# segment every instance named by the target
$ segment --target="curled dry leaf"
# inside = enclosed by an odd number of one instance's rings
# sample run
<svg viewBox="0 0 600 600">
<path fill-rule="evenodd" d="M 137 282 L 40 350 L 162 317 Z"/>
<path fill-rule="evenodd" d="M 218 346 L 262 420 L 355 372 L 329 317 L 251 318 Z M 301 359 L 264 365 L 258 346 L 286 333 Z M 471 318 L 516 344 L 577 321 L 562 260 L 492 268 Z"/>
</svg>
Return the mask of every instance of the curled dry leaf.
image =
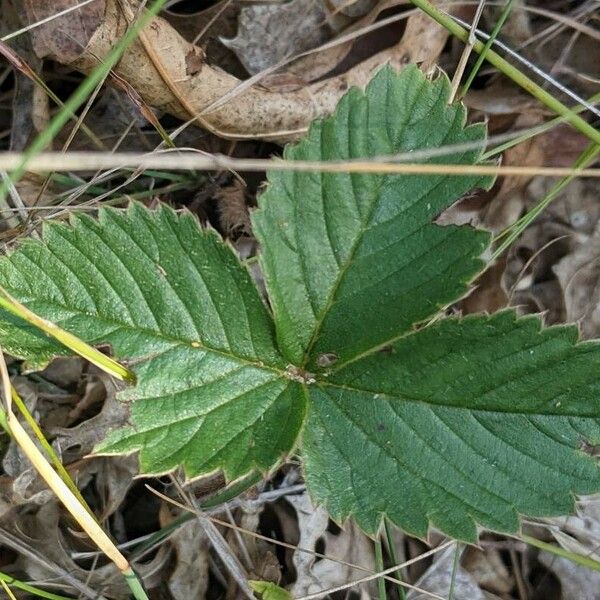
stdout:
<svg viewBox="0 0 600 600">
<path fill-rule="evenodd" d="M 54 447 L 60 450 L 67 463 L 72 462 L 92 452 L 94 447 L 106 434 L 110 430 L 116 427 L 122 426 L 127 422 L 128 410 L 127 406 L 117 401 L 113 384 L 105 379 L 106 396 L 101 411 L 96 415 L 83 421 L 74 427 L 55 427 L 50 431 L 55 437 Z"/>
<path fill-rule="evenodd" d="M 195 118 L 197 124 L 218 135 L 234 139 L 259 138 L 283 141 L 297 136 L 306 130 L 309 123 L 317 117 L 330 113 L 341 96 L 351 86 L 363 87 L 379 67 L 388 61 L 396 69 L 408 63 L 423 62 L 431 63 L 439 54 L 447 38 L 447 32 L 424 15 L 418 14 L 408 20 L 404 34 L 397 44 L 360 63 L 344 74 L 292 91 L 267 90 L 257 85 L 240 87 L 241 80 L 205 62 L 203 51 L 186 40 L 162 18 L 155 18 L 123 56 L 115 70 L 118 76 L 128 81 L 149 104 L 185 120 Z M 114 46 L 134 17 L 135 7 L 117 0 L 98 0 L 84 8 L 71 12 L 67 20 L 63 16 L 32 30 L 36 52 L 86 73 L 95 68 Z M 26 19 L 32 24 L 46 14 L 49 5 L 43 0 L 21 0 Z M 76 53 L 71 38 L 76 32 L 78 43 Z M 90 14 L 81 11 L 90 6 L 95 8 Z M 67 5 L 74 5 L 77 0 L 68 0 Z M 65 32 L 69 34 L 69 42 L 65 42 Z"/>
</svg>

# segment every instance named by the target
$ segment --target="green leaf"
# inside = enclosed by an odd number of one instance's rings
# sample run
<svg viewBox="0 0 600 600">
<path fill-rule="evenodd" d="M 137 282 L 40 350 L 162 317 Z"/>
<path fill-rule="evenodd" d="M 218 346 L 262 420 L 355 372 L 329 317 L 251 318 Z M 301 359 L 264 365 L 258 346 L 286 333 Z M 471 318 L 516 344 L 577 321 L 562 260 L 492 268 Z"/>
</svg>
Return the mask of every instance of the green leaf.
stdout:
<svg viewBox="0 0 600 600">
<path fill-rule="evenodd" d="M 490 240 L 488 234 L 463 227 L 439 227 L 430 221 L 474 186 L 489 186 L 492 180 L 466 176 L 428 175 L 376 175 L 333 173 L 274 172 L 269 174 L 269 186 L 259 201 L 260 210 L 253 217 L 255 232 L 262 245 L 262 264 L 277 326 L 277 335 L 283 353 L 293 364 L 302 364 L 314 372 L 328 355 L 343 362 L 392 341 L 466 292 L 468 282 L 483 268 L 479 257 Z M 381 69 L 364 92 L 352 88 L 339 103 L 333 116 L 313 124 L 306 140 L 285 150 L 286 159 L 320 161 L 372 157 L 485 140 L 485 128 L 481 125 L 465 127 L 465 110 L 463 104 L 448 104 L 450 84 L 444 75 L 431 82 L 415 67 L 407 67 L 398 75 L 390 68 Z M 424 162 L 476 163 L 482 151 L 479 147 Z"/>
<path fill-rule="evenodd" d="M 275 322 L 248 274 L 230 248 L 188 214 L 179 215 L 165 207 L 152 212 L 134 203 L 127 212 L 102 209 L 97 220 L 77 215 L 69 225 L 49 224 L 41 241 L 29 241 L 0 262 L 0 285 L 30 309 L 91 343 L 109 343 L 117 358 L 129 360 L 139 382 L 120 396 L 131 403 L 131 425 L 110 434 L 99 450 L 110 453 L 140 451 L 141 468 L 148 473 L 167 472 L 181 465 L 190 477 L 221 469 L 229 479 L 269 469 L 293 448 L 303 426 L 302 445 L 308 489 L 339 521 L 353 515 L 364 529 L 374 534 L 385 515 L 410 533 L 424 537 L 431 524 L 454 537 L 473 541 L 480 526 L 502 531 L 517 531 L 520 513 L 540 517 L 572 511 L 574 495 L 600 491 L 600 469 L 589 448 L 600 444 L 600 345 L 596 342 L 578 343 L 576 327 L 542 328 L 538 317 L 518 318 L 510 311 L 461 319 L 429 319 L 468 291 L 468 284 L 483 266 L 480 256 L 489 242 L 489 234 L 466 227 L 442 227 L 431 221 L 473 186 L 489 186 L 490 180 L 464 176 L 395 176 L 272 172 L 253 221 L 262 244 L 262 263 Z M 412 66 L 398 74 L 382 68 L 365 92 L 350 90 L 332 117 L 315 123 L 304 142 L 285 151 L 289 159 L 330 160 L 360 158 L 468 142 L 484 142 L 483 126 L 466 126 L 463 106 L 447 104 L 449 85 L 444 75 L 431 82 Z M 7 313 L 0 313 L 1 345 L 11 353 L 39 362 L 65 350 Z M 478 162 L 479 150 L 464 150 L 438 160 L 467 164 Z"/>
<path fill-rule="evenodd" d="M 488 317 L 473 316 L 463 320 L 447 319 L 400 340 L 387 350 L 341 368 L 311 390 L 311 408 L 303 442 L 308 485 L 316 500 L 325 503 L 335 519 L 342 520 L 352 514 L 366 531 L 376 532 L 383 514 L 414 535 L 425 536 L 429 522 L 454 537 L 470 541 L 476 538 L 476 524 L 499 531 L 516 531 L 519 513 L 541 517 L 573 511 L 572 493 L 586 494 L 600 490 L 600 472 L 597 462 L 580 449 L 600 443 L 600 421 L 582 416 L 598 416 L 600 345 L 593 343 L 576 344 L 577 330 L 573 327 L 556 327 L 540 330 L 539 318 L 516 319 L 511 310 Z"/>
<path fill-rule="evenodd" d="M 272 582 L 255 580 L 249 580 L 248 582 L 253 591 L 257 593 L 262 600 L 293 600 L 292 596 L 288 591 Z"/>
<path fill-rule="evenodd" d="M 139 384 L 121 396 L 132 402 L 131 427 L 113 433 L 100 448 L 103 452 L 130 452 L 141 448 L 141 467 L 148 472 L 164 472 L 182 464 L 189 476 L 222 468 L 228 477 L 235 478 L 256 467 L 265 471 L 293 446 L 303 420 L 305 401 L 300 386 L 285 376 L 286 363 L 275 347 L 272 320 L 248 274 L 232 251 L 212 231 L 202 230 L 190 214 L 179 215 L 165 206 L 152 213 L 136 203 L 126 212 L 103 208 L 99 221 L 81 215 L 73 216 L 70 226 L 51 222 L 44 229 L 42 242 L 29 240 L 9 257 L 0 261 L 0 284 L 27 307 L 91 343 L 110 343 L 117 358 L 133 359 Z M 34 335 L 14 318 L 3 314 L 0 324 L 4 349 L 19 356 L 48 357 L 62 351 L 51 339 Z"/>
</svg>

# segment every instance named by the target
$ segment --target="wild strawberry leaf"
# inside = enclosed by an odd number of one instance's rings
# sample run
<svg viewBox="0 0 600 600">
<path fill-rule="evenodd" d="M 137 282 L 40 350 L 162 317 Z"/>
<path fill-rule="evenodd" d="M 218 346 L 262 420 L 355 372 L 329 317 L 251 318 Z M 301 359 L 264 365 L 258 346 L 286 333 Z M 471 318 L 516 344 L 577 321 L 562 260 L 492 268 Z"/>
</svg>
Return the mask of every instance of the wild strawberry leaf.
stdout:
<svg viewBox="0 0 600 600">
<path fill-rule="evenodd" d="M 430 221 L 473 187 L 490 185 L 492 180 L 468 176 L 394 175 L 300 172 L 271 172 L 266 192 L 259 199 L 260 210 L 253 215 L 254 230 L 262 245 L 262 265 L 274 312 L 280 349 L 289 360 L 315 371 L 327 355 L 345 361 L 382 344 L 388 343 L 466 292 L 468 282 L 483 268 L 479 257 L 488 243 L 488 234 L 461 227 L 439 227 Z M 417 67 L 406 67 L 399 75 L 390 68 L 380 70 L 364 92 L 352 88 L 339 103 L 333 116 L 313 123 L 305 141 L 287 148 L 284 157 L 290 160 L 332 161 L 389 155 L 436 148 L 445 145 L 468 145 L 485 139 L 485 130 L 482 124 L 465 127 L 465 107 L 459 103 L 449 104 L 450 85 L 445 75 L 429 82 Z M 424 161 L 474 164 L 482 151 L 481 146 Z"/>
<path fill-rule="evenodd" d="M 578 342 L 575 327 L 542 328 L 538 318 L 517 319 L 512 312 L 422 323 L 467 292 L 469 281 L 484 267 L 480 257 L 489 242 L 489 234 L 466 227 L 441 227 L 432 220 L 473 186 L 488 186 L 491 181 L 468 176 L 366 175 L 273 172 L 254 219 L 275 323 L 244 267 L 214 232 L 201 229 L 193 217 L 164 208 L 152 212 L 134 203 L 127 212 L 102 208 L 98 220 L 76 215 L 70 225 L 52 224 L 45 228 L 42 241 L 28 241 L 0 263 L 0 284 L 31 309 L 92 343 L 109 343 L 116 357 L 130 361 L 139 383 L 121 395 L 131 402 L 131 425 L 110 434 L 100 449 L 105 452 L 140 452 L 142 470 L 156 474 L 182 465 L 190 477 L 220 469 L 231 479 L 254 469 L 268 470 L 293 447 L 302 425 L 306 476 L 310 491 L 339 521 L 353 514 L 364 529 L 374 533 L 385 514 L 402 528 L 423 537 L 431 524 L 456 537 L 473 541 L 479 525 L 498 530 L 517 530 L 521 512 L 535 517 L 571 511 L 574 494 L 600 491 L 600 468 L 589 450 L 600 443 L 600 344 Z M 350 90 L 332 117 L 314 124 L 306 140 L 286 151 L 287 158 L 319 160 L 363 158 L 455 144 L 463 148 L 436 160 L 473 164 L 481 151 L 464 148 L 485 139 L 483 126 L 465 126 L 464 107 L 447 103 L 449 86 L 445 76 L 430 82 L 413 66 L 398 74 L 387 68 L 379 72 L 365 92 Z M 2 347 L 19 356 L 40 361 L 64 350 L 9 315 L 0 313 Z"/>
<path fill-rule="evenodd" d="M 308 489 L 340 521 L 352 514 L 367 531 L 376 532 L 384 515 L 410 532 L 424 536 L 430 523 L 455 537 L 474 540 L 478 525 L 505 531 L 517 530 L 520 512 L 535 516 L 564 513 L 573 508 L 573 494 L 600 490 L 598 463 L 581 449 L 599 443 L 600 347 L 596 344 L 578 344 L 575 328 L 540 329 L 539 318 L 516 320 L 513 314 L 443 321 L 413 333 L 415 326 L 461 295 L 482 264 L 478 259 L 490 240 L 486 234 L 467 227 L 442 227 L 430 221 L 471 187 L 490 183 L 466 177 L 286 173 L 272 173 L 253 220 L 262 246 L 262 261 L 283 354 L 315 374 L 309 392 L 309 415 L 302 438 Z M 353 90 L 341 101 L 332 117 L 314 124 L 306 140 L 286 151 L 287 159 L 323 160 L 376 157 L 384 154 L 484 140 L 484 130 L 478 126 L 464 127 L 464 108 L 447 104 L 449 84 L 443 75 L 431 83 L 415 68 L 409 68 L 397 75 L 388 68 L 378 73 L 364 94 Z M 440 160 L 469 164 L 478 161 L 479 152 L 471 149 Z"/>
<path fill-rule="evenodd" d="M 325 503 L 335 519 L 342 520 L 352 514 L 366 531 L 376 532 L 383 514 L 414 535 L 425 536 L 429 522 L 455 538 L 475 540 L 477 524 L 499 531 L 516 531 L 520 514 L 540 517 L 572 512 L 573 493 L 586 494 L 600 490 L 600 471 L 596 460 L 582 450 L 600 443 L 600 422 L 597 418 L 600 393 L 600 345 L 592 343 L 575 344 L 578 335 L 575 327 L 554 327 L 541 330 L 538 318 L 517 319 L 511 310 L 488 317 L 472 316 L 463 320 L 446 319 L 402 339 L 384 351 L 338 369 L 310 390 L 310 411 L 303 442 L 308 485 L 316 500 Z"/>
<path fill-rule="evenodd" d="M 164 206 L 152 212 L 134 203 L 127 212 L 102 208 L 99 221 L 80 215 L 73 216 L 70 225 L 51 223 L 45 225 L 42 242 L 29 240 L 0 264 L 0 284 L 32 310 L 91 343 L 109 343 L 116 357 L 131 360 L 139 383 L 121 396 L 132 402 L 131 427 L 113 433 L 101 446 L 103 452 L 129 452 L 140 449 L 142 469 L 149 472 L 164 472 L 182 464 L 190 475 L 222 468 L 229 477 L 236 477 L 254 468 L 268 469 L 293 445 L 304 416 L 304 400 L 299 385 L 285 377 L 286 364 L 275 347 L 273 322 L 249 275 L 232 251 L 211 231 L 201 229 L 192 214 L 179 215 Z M 18 356 L 45 358 L 64 351 L 48 338 L 23 334 L 22 324 L 4 314 L 0 322 L 3 348 Z"/>
</svg>

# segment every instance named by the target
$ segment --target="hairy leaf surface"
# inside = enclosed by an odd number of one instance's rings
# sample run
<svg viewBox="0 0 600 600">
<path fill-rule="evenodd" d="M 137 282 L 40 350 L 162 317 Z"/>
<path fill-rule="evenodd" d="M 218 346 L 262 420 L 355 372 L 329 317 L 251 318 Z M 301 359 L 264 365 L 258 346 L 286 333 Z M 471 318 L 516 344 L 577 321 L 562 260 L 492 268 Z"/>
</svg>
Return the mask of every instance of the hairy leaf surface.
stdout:
<svg viewBox="0 0 600 600">
<path fill-rule="evenodd" d="M 490 180 L 472 177 L 330 173 L 270 173 L 268 190 L 261 196 L 253 221 L 257 236 L 262 243 L 262 263 L 276 320 L 278 338 L 283 352 L 294 364 L 305 364 L 310 371 L 318 368 L 320 356 L 334 353 L 342 362 L 394 339 L 465 292 L 467 284 L 482 267 L 479 257 L 489 241 L 487 233 L 471 231 L 463 227 L 439 227 L 430 221 L 473 187 L 489 185 Z M 397 74 L 390 68 L 383 68 L 374 78 L 364 93 L 354 88 L 339 103 L 332 117 L 313 123 L 306 140 L 285 150 L 285 158 L 293 160 L 330 161 L 382 156 L 484 140 L 486 131 L 482 125 L 465 127 L 465 110 L 462 104 L 448 104 L 450 84 L 444 75 L 431 82 L 414 66 Z M 474 164 L 482 152 L 481 148 L 470 149 L 424 161 Z"/>
<path fill-rule="evenodd" d="M 573 326 L 541 329 L 538 318 L 515 319 L 514 312 L 506 311 L 490 317 L 469 317 L 463 320 L 447 319 L 402 339 L 386 351 L 348 365 L 311 390 L 311 410 L 303 441 L 308 482 L 316 500 L 326 503 L 335 518 L 343 519 L 352 513 L 365 529 L 374 533 L 384 514 L 408 531 L 424 537 L 429 521 L 454 537 L 472 541 L 476 536 L 476 524 L 502 531 L 517 530 L 519 514 L 545 516 L 571 512 L 573 505 L 572 493 L 588 494 L 600 489 L 600 473 L 596 459 L 585 455 L 581 448 L 600 443 L 600 421 L 580 416 L 597 416 L 600 391 L 600 346 L 594 342 L 575 345 L 578 331 Z"/>
<path fill-rule="evenodd" d="M 114 433 L 100 448 L 106 452 L 129 452 L 140 448 L 142 469 L 158 473 L 183 465 L 190 475 L 222 468 L 233 478 L 255 467 L 268 470 L 293 444 L 304 417 L 304 401 L 298 385 L 282 376 L 286 365 L 275 346 L 272 320 L 251 279 L 232 251 L 212 231 L 201 230 L 195 218 L 163 207 L 153 213 L 134 203 L 127 212 L 101 209 L 99 221 L 80 215 L 73 217 L 70 225 L 52 223 L 45 226 L 42 243 L 30 240 L 0 264 L 0 284 L 32 310 L 91 343 L 110 343 L 117 358 L 133 359 L 139 383 L 122 396 L 132 401 L 132 427 Z M 25 344 L 20 322 L 3 317 L 1 327 L 4 349 L 21 356 L 49 356 L 62 350 L 51 341 L 37 335 L 34 346 Z"/>
<path fill-rule="evenodd" d="M 438 214 L 475 186 L 489 186 L 489 180 L 465 176 L 409 176 L 274 172 L 254 218 L 274 320 L 247 272 L 231 249 L 190 215 L 163 208 L 152 212 L 135 203 L 126 211 L 101 209 L 98 220 L 76 215 L 69 223 L 46 226 L 42 241 L 29 241 L 0 262 L 0 285 L 35 312 L 95 344 L 109 343 L 116 357 L 130 361 L 139 382 L 120 396 L 131 403 L 131 425 L 110 434 L 100 450 L 114 453 L 139 451 L 143 471 L 157 473 L 183 466 L 190 478 L 221 468 L 229 478 L 272 467 L 295 446 L 301 427 L 306 479 L 311 493 L 340 521 L 353 514 L 365 531 L 376 532 L 384 515 L 411 533 L 425 537 L 430 524 L 457 538 L 475 540 L 478 525 L 502 531 L 517 531 L 520 515 L 547 516 L 572 511 L 574 494 L 600 492 L 600 467 L 590 448 L 600 445 L 600 345 L 596 342 L 578 343 L 576 327 L 543 328 L 538 317 L 517 318 L 512 311 L 460 319 L 429 319 L 468 291 L 468 284 L 484 266 L 480 257 L 489 242 L 489 234 L 467 227 L 441 226 L 433 222 Z M 448 103 L 449 83 L 443 75 L 431 82 L 412 66 L 399 73 L 384 67 L 364 92 L 350 90 L 332 117 L 315 123 L 305 141 L 286 150 L 287 159 L 330 160 L 373 159 L 377 156 L 457 144 L 454 155 L 426 159 L 466 164 L 477 162 L 485 135 L 482 125 L 466 127 L 464 106 Z M 37 363 L 65 350 L 8 314 L 0 313 L 3 348 Z"/>
</svg>

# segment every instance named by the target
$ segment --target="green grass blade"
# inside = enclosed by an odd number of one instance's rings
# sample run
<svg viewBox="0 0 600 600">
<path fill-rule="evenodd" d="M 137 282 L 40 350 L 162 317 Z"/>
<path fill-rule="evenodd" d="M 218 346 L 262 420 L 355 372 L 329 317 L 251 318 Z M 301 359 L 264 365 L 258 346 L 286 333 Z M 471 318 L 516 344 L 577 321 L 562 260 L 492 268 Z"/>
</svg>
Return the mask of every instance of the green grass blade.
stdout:
<svg viewBox="0 0 600 600">
<path fill-rule="evenodd" d="M 546 122 L 528 129 L 518 136 L 490 149 L 483 154 L 481 160 L 486 161 L 493 157 L 498 155 L 511 148 L 530 139 L 535 136 L 542 134 L 567 121 L 564 116 L 558 116 Z M 600 92 L 588 98 L 587 103 L 591 105 L 598 103 L 600 100 Z M 586 106 L 582 105 L 578 105 L 571 108 L 572 112 L 578 114 L 586 110 Z"/>
<path fill-rule="evenodd" d="M 513 225 L 497 236 L 495 241 L 503 240 L 494 251 L 492 259 L 495 259 L 499 257 L 547 207 L 558 195 L 577 176 L 576 173 L 562 179 L 552 187 L 542 200 Z M 590 144 L 578 158 L 575 163 L 575 168 L 580 169 L 584 168 L 593 162 L 600 153 L 600 145 Z"/>
<path fill-rule="evenodd" d="M 52 593 L 14 578 L 7 574 L 0 572 L 0 580 L 12 587 L 37 597 L 44 598 L 48 600 L 72 600 L 72 598 Z"/>
<path fill-rule="evenodd" d="M 134 41 L 140 32 L 162 8 L 167 0 L 155 0 L 147 11 L 142 14 L 138 21 L 131 26 L 124 35 L 108 54 L 102 63 L 100 63 L 80 85 L 42 132 L 36 137 L 24 153 L 21 161 L 15 170 L 10 175 L 10 179 L 14 184 L 23 176 L 30 161 L 40 152 L 48 146 L 75 112 L 86 100 L 100 82 L 104 79 L 126 50 Z M 8 191 L 8 182 L 4 181 L 0 185 L 0 197 L 4 198 Z"/>
<path fill-rule="evenodd" d="M 66 484 L 82 505 L 95 518 L 93 513 L 86 502 L 56 453 L 45 437 L 41 429 L 14 387 L 11 385 L 11 392 L 12 400 L 31 429 L 64 483 Z"/>
<path fill-rule="evenodd" d="M 567 550 L 561 547 L 548 543 L 544 542 L 526 534 L 521 534 L 519 538 L 527 544 L 561 557 L 565 558 L 577 564 L 593 570 L 600 572 L 600 562 L 593 559 L 587 556 L 581 555 Z"/>
<path fill-rule="evenodd" d="M 595 143 L 600 144 L 600 132 L 528 77 L 517 68 L 491 49 L 486 54 L 485 59 L 521 87 L 535 97 L 546 106 L 562 117 L 575 128 Z M 469 41 L 469 32 L 456 22 L 448 15 L 441 12 L 426 0 L 410 0 L 413 4 L 422 10 L 456 37 L 465 43 Z M 484 51 L 485 45 L 479 41 L 475 41 L 473 48 L 478 54 Z"/>
<path fill-rule="evenodd" d="M 466 80 L 461 91 L 460 98 L 463 98 L 466 94 L 484 61 L 488 52 L 493 44 L 511 11 L 514 0 L 508 0 L 489 38 L 485 44 Z"/>
</svg>

